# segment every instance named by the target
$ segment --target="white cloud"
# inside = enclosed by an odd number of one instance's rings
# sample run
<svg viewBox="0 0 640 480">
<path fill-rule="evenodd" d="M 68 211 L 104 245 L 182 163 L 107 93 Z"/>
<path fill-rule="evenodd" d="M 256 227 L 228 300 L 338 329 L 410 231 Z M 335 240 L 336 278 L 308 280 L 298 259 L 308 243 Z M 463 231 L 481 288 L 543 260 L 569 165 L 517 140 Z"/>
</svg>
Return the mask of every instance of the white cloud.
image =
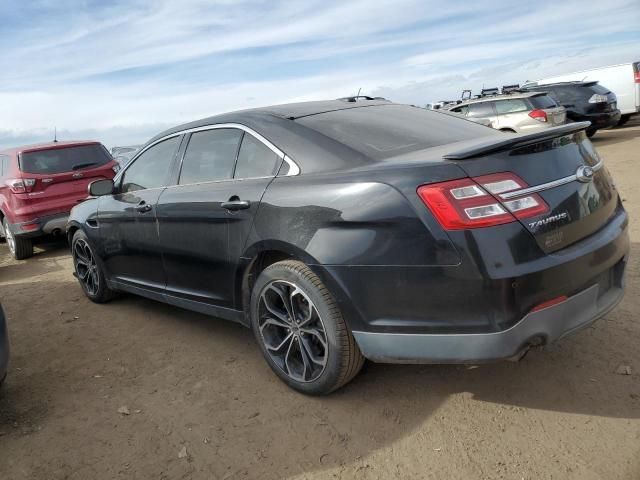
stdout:
<svg viewBox="0 0 640 480">
<path fill-rule="evenodd" d="M 21 27 L 0 31 L 0 102 L 4 116 L 0 132 L 0 146 L 29 138 L 47 140 L 54 125 L 65 135 L 94 135 L 109 144 L 139 142 L 163 127 L 230 110 L 290 101 L 337 97 L 356 92 L 361 86 L 366 93 L 382 94 L 394 100 L 419 104 L 443 98 L 457 97 L 461 88 L 497 85 L 621 61 L 639 60 L 637 27 L 640 17 L 637 0 L 545 2 L 523 6 L 495 0 L 476 4 L 411 0 L 387 2 L 369 0 L 292 2 L 260 0 L 119 1 L 83 9 L 71 0 L 41 0 L 34 11 L 25 12 Z M 19 22 L 21 4 L 0 5 L 0 13 L 15 13 Z"/>
</svg>

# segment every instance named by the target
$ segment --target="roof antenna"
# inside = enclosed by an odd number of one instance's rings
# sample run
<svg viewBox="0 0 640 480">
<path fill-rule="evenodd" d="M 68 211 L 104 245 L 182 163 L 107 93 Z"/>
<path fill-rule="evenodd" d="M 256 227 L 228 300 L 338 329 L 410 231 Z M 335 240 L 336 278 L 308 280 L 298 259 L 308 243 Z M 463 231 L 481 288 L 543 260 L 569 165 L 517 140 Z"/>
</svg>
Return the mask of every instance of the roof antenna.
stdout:
<svg viewBox="0 0 640 480">
<path fill-rule="evenodd" d="M 57 143 L 58 142 L 57 137 L 57 127 L 54 127 L 54 138 L 53 143 Z"/>
<path fill-rule="evenodd" d="M 360 87 L 357 93 L 356 98 L 359 97 L 361 92 L 362 88 Z"/>
</svg>

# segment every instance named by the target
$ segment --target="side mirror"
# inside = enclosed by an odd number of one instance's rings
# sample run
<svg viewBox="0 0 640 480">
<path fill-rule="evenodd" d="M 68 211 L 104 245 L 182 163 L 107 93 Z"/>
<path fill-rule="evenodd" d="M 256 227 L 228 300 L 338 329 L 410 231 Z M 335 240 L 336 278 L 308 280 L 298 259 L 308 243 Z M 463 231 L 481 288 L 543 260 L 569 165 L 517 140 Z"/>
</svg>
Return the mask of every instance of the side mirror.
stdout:
<svg viewBox="0 0 640 480">
<path fill-rule="evenodd" d="M 95 196 L 93 197 L 108 195 L 113 193 L 114 189 L 114 184 L 113 180 L 109 179 L 103 179 L 101 180 L 97 180 L 89 184 L 88 191 L 90 196 Z"/>
</svg>

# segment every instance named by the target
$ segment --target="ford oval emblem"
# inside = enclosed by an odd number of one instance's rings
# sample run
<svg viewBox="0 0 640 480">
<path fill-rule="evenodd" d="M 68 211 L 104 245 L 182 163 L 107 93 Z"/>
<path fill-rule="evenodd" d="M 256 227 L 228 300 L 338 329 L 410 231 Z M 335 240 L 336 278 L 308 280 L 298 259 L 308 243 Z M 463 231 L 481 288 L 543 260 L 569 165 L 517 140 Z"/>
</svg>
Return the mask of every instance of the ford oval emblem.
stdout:
<svg viewBox="0 0 640 480">
<path fill-rule="evenodd" d="M 594 173 L 592 167 L 586 165 L 582 165 L 577 169 L 576 173 L 576 177 L 579 182 L 584 183 L 588 183 L 592 181 Z"/>
</svg>

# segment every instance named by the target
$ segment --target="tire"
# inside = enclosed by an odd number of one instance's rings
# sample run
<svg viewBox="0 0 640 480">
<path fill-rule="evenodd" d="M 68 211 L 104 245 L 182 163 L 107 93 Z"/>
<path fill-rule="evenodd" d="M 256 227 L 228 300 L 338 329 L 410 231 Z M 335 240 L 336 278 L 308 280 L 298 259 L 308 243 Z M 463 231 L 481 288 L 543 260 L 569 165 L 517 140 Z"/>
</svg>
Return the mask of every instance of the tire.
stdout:
<svg viewBox="0 0 640 480">
<path fill-rule="evenodd" d="M 15 237 L 11 231 L 6 217 L 3 220 L 3 228 L 6 240 L 11 254 L 17 260 L 22 260 L 33 256 L 33 244 L 31 238 Z"/>
<path fill-rule="evenodd" d="M 630 120 L 631 116 L 632 115 L 625 114 L 627 115 L 622 115 L 616 126 L 619 127 L 620 127 L 624 125 Z"/>
<path fill-rule="evenodd" d="M 586 130 L 586 134 L 588 138 L 591 138 L 596 134 L 597 130 L 598 129 L 587 128 Z"/>
<path fill-rule="evenodd" d="M 78 280 L 85 295 L 94 303 L 105 303 L 111 300 L 115 296 L 115 292 L 108 287 L 104 273 L 104 269 L 100 259 L 94 254 L 94 249 L 89 242 L 88 238 L 82 230 L 77 230 L 74 235 L 71 244 L 71 250 L 74 266 L 74 274 Z"/>
<path fill-rule="evenodd" d="M 341 387 L 353 379 L 363 366 L 364 358 L 346 324 L 333 296 L 317 276 L 303 262 L 288 260 L 272 264 L 261 272 L 253 288 L 251 298 L 251 326 L 262 353 L 270 367 L 279 378 L 291 388 L 305 394 L 314 395 L 325 395 Z M 292 299 L 287 308 L 284 303 L 285 298 Z M 291 318 L 296 318 L 299 322 L 292 322 Z"/>
<path fill-rule="evenodd" d="M 502 128 L 504 129 L 500 129 L 500 131 L 506 133 L 515 134 L 516 132 L 515 130 L 508 128 Z"/>
</svg>

